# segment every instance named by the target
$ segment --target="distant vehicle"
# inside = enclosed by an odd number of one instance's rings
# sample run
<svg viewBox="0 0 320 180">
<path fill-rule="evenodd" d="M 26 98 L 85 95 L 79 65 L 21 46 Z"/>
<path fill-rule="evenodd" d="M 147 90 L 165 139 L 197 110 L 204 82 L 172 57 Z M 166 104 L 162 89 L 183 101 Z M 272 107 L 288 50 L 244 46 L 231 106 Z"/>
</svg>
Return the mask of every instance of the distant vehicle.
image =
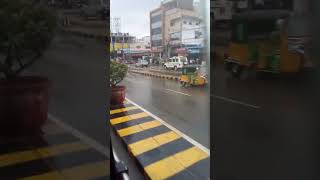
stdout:
<svg viewBox="0 0 320 180">
<path fill-rule="evenodd" d="M 172 69 L 176 70 L 181 69 L 186 65 L 188 64 L 188 62 L 187 57 L 181 56 L 175 56 L 171 58 L 169 58 L 169 60 L 165 63 L 164 64 L 164 68 L 167 69 Z"/>
<path fill-rule="evenodd" d="M 142 60 L 145 60 L 149 62 L 149 63 L 153 63 L 151 62 L 152 60 L 153 59 L 149 56 L 144 56 L 143 55 Z"/>
<path fill-rule="evenodd" d="M 126 60 L 126 62 L 124 63 L 129 64 L 135 64 L 133 60 Z"/>
<path fill-rule="evenodd" d="M 182 74 L 180 77 L 180 82 L 183 87 L 188 86 L 203 86 L 208 83 L 207 82 L 205 68 L 207 67 L 204 65 L 187 65 L 182 68 Z"/>
<path fill-rule="evenodd" d="M 138 60 L 138 61 L 135 65 L 135 67 L 142 67 L 140 68 L 144 67 L 148 67 L 149 66 L 149 62 L 145 60 L 140 60 L 142 59 Z"/>
</svg>

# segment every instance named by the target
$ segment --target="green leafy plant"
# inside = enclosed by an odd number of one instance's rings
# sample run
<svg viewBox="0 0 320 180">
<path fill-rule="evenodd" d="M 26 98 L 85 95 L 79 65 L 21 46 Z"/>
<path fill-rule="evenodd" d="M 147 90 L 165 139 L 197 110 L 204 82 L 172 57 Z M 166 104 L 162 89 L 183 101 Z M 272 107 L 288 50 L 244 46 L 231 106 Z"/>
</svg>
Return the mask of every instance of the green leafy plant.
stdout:
<svg viewBox="0 0 320 180">
<path fill-rule="evenodd" d="M 110 78 L 110 83 L 111 87 L 114 87 L 120 83 L 125 77 L 127 73 L 128 69 L 127 65 L 123 64 L 120 63 L 115 61 L 111 61 L 110 68 L 110 75 L 109 80 Z"/>
<path fill-rule="evenodd" d="M 20 73 L 35 62 L 43 53 L 46 50 L 54 36 L 55 28 L 57 24 L 57 19 L 55 15 L 48 7 L 36 0 L 1 0 L 0 3 L 0 72 L 0 78 L 4 78 L 8 79 L 16 77 Z"/>
</svg>

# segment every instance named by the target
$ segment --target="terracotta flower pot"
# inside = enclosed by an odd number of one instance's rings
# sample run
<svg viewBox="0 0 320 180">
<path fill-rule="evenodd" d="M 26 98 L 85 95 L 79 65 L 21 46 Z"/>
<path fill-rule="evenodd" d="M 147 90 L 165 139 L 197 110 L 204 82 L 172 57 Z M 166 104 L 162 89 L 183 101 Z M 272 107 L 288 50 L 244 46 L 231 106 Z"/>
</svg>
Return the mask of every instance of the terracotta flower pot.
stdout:
<svg viewBox="0 0 320 180">
<path fill-rule="evenodd" d="M 111 105 L 114 105 L 123 104 L 123 103 L 125 99 L 125 86 L 113 86 L 115 87 L 111 87 L 111 97 L 110 101 Z"/>
<path fill-rule="evenodd" d="M 40 77 L 33 77 L 30 76 L 26 77 L 21 77 L 13 79 L 7 80 L 0 80 L 0 135 L 8 135 L 12 136 L 38 133 L 41 131 L 41 127 L 47 119 L 48 109 L 48 91 L 50 83 L 48 79 Z"/>
</svg>

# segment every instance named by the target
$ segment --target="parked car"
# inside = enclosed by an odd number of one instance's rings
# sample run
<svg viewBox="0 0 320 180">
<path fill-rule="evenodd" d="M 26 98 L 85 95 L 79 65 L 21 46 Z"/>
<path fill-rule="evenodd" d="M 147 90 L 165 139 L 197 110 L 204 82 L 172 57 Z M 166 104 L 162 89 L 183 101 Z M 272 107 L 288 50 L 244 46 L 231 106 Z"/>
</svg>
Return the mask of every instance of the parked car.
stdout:
<svg viewBox="0 0 320 180">
<path fill-rule="evenodd" d="M 149 66 L 149 62 L 146 60 L 138 60 L 138 61 L 135 65 L 135 67 L 142 67 L 140 68 L 144 67 L 148 67 Z"/>
<path fill-rule="evenodd" d="M 169 58 L 167 62 L 163 65 L 165 69 L 172 69 L 177 70 L 183 68 L 186 64 L 187 66 L 188 62 L 187 57 L 183 56 L 177 56 Z"/>
</svg>

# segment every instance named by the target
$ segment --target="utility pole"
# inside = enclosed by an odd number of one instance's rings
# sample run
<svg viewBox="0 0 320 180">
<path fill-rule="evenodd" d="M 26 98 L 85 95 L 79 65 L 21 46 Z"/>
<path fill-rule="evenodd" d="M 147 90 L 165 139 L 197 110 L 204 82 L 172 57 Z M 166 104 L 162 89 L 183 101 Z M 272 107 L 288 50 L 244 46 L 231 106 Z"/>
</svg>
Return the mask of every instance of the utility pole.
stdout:
<svg viewBox="0 0 320 180">
<path fill-rule="evenodd" d="M 123 60 L 125 58 L 124 49 L 124 44 L 125 36 L 124 38 L 125 34 L 126 33 L 122 33 L 122 48 L 123 56 Z"/>
<path fill-rule="evenodd" d="M 181 13 L 181 17 L 180 30 L 180 49 L 182 46 L 182 42 L 183 34 L 182 36 L 183 32 L 183 16 Z"/>
<path fill-rule="evenodd" d="M 115 52 L 114 43 L 114 38 L 111 32 L 111 38 L 112 52 L 112 58 L 114 55 L 114 50 Z"/>
</svg>

